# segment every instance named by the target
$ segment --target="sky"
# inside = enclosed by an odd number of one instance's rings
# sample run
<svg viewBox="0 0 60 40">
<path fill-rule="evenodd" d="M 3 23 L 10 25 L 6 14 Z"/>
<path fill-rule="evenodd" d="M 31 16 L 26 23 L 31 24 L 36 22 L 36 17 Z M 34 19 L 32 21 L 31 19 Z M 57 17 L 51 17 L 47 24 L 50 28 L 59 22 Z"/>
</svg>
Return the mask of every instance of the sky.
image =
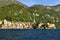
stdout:
<svg viewBox="0 0 60 40">
<path fill-rule="evenodd" d="M 37 4 L 48 6 L 53 6 L 59 4 L 60 4 L 60 0 L 17 0 L 20 2 L 28 6 L 31 6 Z"/>
</svg>

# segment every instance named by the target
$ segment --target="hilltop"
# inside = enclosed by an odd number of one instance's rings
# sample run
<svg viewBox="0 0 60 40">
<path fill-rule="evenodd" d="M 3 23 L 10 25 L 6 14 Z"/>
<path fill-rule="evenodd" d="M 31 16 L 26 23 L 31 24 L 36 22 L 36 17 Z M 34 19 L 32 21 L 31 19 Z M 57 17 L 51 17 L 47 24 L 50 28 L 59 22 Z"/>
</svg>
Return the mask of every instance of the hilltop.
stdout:
<svg viewBox="0 0 60 40">
<path fill-rule="evenodd" d="M 22 3 L 17 1 L 18 0 L 0 0 L 0 7 L 12 4 L 17 4 L 21 5 L 25 7 L 28 7 Z"/>
</svg>

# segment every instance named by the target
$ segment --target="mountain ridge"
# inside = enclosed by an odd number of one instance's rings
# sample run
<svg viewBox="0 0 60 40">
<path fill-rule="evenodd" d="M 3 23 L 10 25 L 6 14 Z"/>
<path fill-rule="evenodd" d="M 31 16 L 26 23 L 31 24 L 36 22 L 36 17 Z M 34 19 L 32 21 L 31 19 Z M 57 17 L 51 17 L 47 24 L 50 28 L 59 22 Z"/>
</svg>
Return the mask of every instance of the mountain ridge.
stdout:
<svg viewBox="0 0 60 40">
<path fill-rule="evenodd" d="M 13 3 L 21 5 L 25 7 L 29 7 L 20 2 L 16 0 L 0 0 L 0 7 L 7 5 L 13 4 Z"/>
</svg>

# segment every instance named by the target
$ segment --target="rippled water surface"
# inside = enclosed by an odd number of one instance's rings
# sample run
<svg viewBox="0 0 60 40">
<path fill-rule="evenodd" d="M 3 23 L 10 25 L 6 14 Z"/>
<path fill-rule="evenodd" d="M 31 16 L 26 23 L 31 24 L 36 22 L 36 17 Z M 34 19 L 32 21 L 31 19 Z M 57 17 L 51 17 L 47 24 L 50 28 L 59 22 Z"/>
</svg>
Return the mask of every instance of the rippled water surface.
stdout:
<svg viewBox="0 0 60 40">
<path fill-rule="evenodd" d="M 33 30 L 35 29 L 30 30 L 29 28 L 29 30 L 25 29 L 27 30 L 23 29 L 24 30 L 16 29 L 11 30 L 13 29 L 6 30 L 2 29 L 1 31 L 0 29 L 0 40 L 59 40 L 60 38 L 60 30 Z"/>
</svg>

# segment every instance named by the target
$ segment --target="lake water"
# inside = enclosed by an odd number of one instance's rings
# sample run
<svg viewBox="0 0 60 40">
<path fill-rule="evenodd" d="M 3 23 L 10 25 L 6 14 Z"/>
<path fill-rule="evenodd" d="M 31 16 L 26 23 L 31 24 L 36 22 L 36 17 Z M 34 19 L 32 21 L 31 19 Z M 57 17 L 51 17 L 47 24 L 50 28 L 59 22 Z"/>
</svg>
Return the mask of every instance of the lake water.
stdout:
<svg viewBox="0 0 60 40">
<path fill-rule="evenodd" d="M 60 30 L 59 29 L 57 30 L 58 29 L 54 30 L 45 30 L 47 29 L 43 30 L 31 29 L 22 29 L 24 30 L 18 29 L 10 29 L 8 30 L 0 29 L 0 40 L 60 40 Z"/>
</svg>

